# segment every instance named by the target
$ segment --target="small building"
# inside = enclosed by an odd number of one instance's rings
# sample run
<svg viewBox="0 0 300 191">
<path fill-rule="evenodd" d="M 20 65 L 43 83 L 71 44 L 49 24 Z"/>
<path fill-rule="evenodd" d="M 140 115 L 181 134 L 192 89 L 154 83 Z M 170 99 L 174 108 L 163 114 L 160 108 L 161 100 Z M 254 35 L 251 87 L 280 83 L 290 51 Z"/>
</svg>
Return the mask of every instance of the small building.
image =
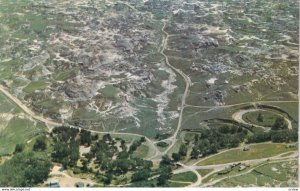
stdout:
<svg viewBox="0 0 300 191">
<path fill-rule="evenodd" d="M 60 185 L 58 180 L 51 180 L 48 182 L 48 186 L 51 188 L 60 188 Z"/>
</svg>

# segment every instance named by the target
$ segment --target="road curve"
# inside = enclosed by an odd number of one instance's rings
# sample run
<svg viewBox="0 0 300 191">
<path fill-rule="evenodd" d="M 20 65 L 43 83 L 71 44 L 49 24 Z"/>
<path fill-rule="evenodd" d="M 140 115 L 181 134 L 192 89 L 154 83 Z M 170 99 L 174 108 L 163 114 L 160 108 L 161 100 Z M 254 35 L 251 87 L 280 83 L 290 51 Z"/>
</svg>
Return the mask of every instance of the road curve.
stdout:
<svg viewBox="0 0 300 191">
<path fill-rule="evenodd" d="M 60 126 L 63 124 L 61 123 L 55 122 L 50 119 L 46 118 L 42 116 L 40 116 L 36 114 L 24 104 L 17 98 L 11 94 L 11 93 L 7 91 L 5 87 L 0 84 L 0 91 L 7 97 L 22 109 L 22 110 L 33 118 L 37 120 L 45 123 L 52 126 Z"/>
<path fill-rule="evenodd" d="M 240 110 L 234 113 L 232 116 L 233 119 L 238 122 L 246 125 L 257 127 L 264 129 L 266 131 L 270 129 L 272 127 L 267 127 L 254 124 L 249 123 L 247 122 L 243 119 L 243 115 L 250 112 L 263 111 L 267 111 L 269 110 L 257 109 L 248 109 L 246 110 Z M 291 121 L 284 116 L 283 115 L 275 113 L 278 115 L 281 115 L 283 117 L 285 117 L 284 118 L 288 125 L 288 129 L 292 129 L 292 125 Z"/>
<path fill-rule="evenodd" d="M 186 187 L 198 187 L 202 182 L 202 178 L 200 174 L 191 166 L 188 166 L 182 163 L 178 162 L 177 164 L 181 166 L 188 171 L 190 171 L 194 173 L 197 177 L 197 181 L 193 183 L 192 183 Z"/>
</svg>

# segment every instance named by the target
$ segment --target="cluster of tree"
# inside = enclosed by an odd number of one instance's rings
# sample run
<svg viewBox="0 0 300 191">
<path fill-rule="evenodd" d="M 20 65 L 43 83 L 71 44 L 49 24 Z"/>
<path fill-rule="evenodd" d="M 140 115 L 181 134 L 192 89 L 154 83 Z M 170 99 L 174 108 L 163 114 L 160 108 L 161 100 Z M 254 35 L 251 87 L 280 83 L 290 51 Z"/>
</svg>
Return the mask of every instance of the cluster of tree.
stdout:
<svg viewBox="0 0 300 191">
<path fill-rule="evenodd" d="M 151 168 L 150 170 L 148 169 L 143 169 L 139 171 L 136 171 L 132 176 L 132 182 L 145 181 L 147 181 L 151 174 Z"/>
<path fill-rule="evenodd" d="M 167 138 L 173 135 L 169 133 L 157 133 L 155 137 L 154 138 L 158 140 L 168 139 Z"/>
<path fill-rule="evenodd" d="M 131 158 L 130 160 L 132 164 L 132 168 L 133 174 L 131 178 L 131 180 L 132 182 L 145 181 L 147 182 L 149 177 L 152 175 L 153 162 L 151 161 L 146 160 L 139 158 L 138 158 L 134 157 L 136 158 Z"/>
<path fill-rule="evenodd" d="M 191 156 L 192 159 L 197 159 L 200 155 L 204 157 L 205 156 L 212 154 L 217 153 L 219 149 L 229 148 L 233 148 L 239 146 L 240 143 L 243 142 L 247 135 L 248 131 L 242 127 L 230 126 L 225 125 L 225 126 L 217 128 L 207 129 L 205 129 L 201 130 L 200 135 L 196 134 L 194 138 L 193 145 L 194 145 L 192 149 Z"/>
<path fill-rule="evenodd" d="M 167 187 L 168 185 L 168 181 L 172 176 L 172 168 L 174 165 L 174 161 L 170 159 L 170 157 L 168 155 L 164 155 L 162 158 L 161 163 L 160 161 L 159 167 L 157 171 L 159 175 L 157 179 L 157 186 L 163 187 Z"/>
<path fill-rule="evenodd" d="M 298 133 L 297 129 L 288 129 L 288 125 L 284 117 L 277 117 L 273 125 L 272 126 L 270 131 L 266 132 L 257 132 L 252 135 L 248 137 L 247 143 L 255 143 L 271 141 L 274 142 L 297 142 L 298 140 Z"/>
<path fill-rule="evenodd" d="M 186 145 L 187 144 L 182 144 L 179 149 L 178 153 L 173 153 L 172 155 L 172 159 L 175 161 L 173 162 L 177 162 L 181 160 L 187 155 L 187 151 L 188 149 Z"/>
<path fill-rule="evenodd" d="M 151 173 L 151 169 L 153 165 L 152 161 L 148 161 L 137 157 L 133 157 L 132 154 L 142 143 L 146 141 L 146 137 L 142 137 L 138 140 L 134 141 L 128 149 L 124 140 L 120 138 L 113 139 L 110 134 L 107 134 L 102 137 L 104 138 L 92 141 L 91 148 L 90 152 L 85 154 L 85 159 L 82 160 L 81 172 L 90 172 L 93 170 L 88 167 L 88 165 L 94 158 L 94 163 L 101 171 L 105 171 L 103 175 L 97 171 L 97 175 L 98 179 L 105 183 L 106 185 L 110 184 L 114 176 L 125 174 L 130 171 L 133 171 L 132 180 L 133 182 L 140 181 L 146 181 Z M 120 144 L 119 149 L 116 144 L 120 140 Z"/>
<path fill-rule="evenodd" d="M 3 187 L 32 187 L 47 180 L 51 166 L 51 162 L 45 153 L 37 153 L 31 152 L 25 153 L 27 152 L 22 152 L 16 154 L 9 160 L 5 162 L 0 167 L 0 185 Z"/>
<path fill-rule="evenodd" d="M 61 140 L 63 142 L 67 142 L 71 140 L 75 140 L 76 139 L 79 132 L 79 129 L 73 128 L 62 126 L 58 127 L 55 127 L 50 134 L 51 137 L 55 140 L 55 139 L 57 140 Z"/>
<path fill-rule="evenodd" d="M 74 167 L 79 159 L 80 156 L 79 151 L 79 146 L 81 142 L 81 136 L 80 137 L 80 141 L 78 137 L 79 130 L 74 128 L 64 127 L 57 127 L 53 129 L 52 134 L 53 141 L 54 143 L 52 155 L 51 155 L 54 162 L 56 162 L 61 163 L 64 167 L 65 168 L 70 167 Z M 80 133 L 80 135 L 84 134 Z"/>
<path fill-rule="evenodd" d="M 247 143 L 255 143 L 264 142 L 271 141 L 271 137 L 270 132 L 258 132 L 260 133 L 255 133 L 247 138 Z"/>
<path fill-rule="evenodd" d="M 98 135 L 92 135 L 89 131 L 74 129 L 66 127 L 57 127 L 52 132 L 52 136 L 54 144 L 54 147 L 52 155 L 53 161 L 61 163 L 66 167 L 72 167 L 74 173 L 78 174 L 81 173 L 95 173 L 97 179 L 107 185 L 110 184 L 114 176 L 125 174 L 130 171 L 132 172 L 132 182 L 143 181 L 147 181 L 151 174 L 153 165 L 152 161 L 148 161 L 134 156 L 132 154 L 142 143 L 146 142 L 146 138 L 142 137 L 131 144 L 129 148 L 127 148 L 126 142 L 120 138 L 113 139 L 110 134 L 105 134 L 100 140 Z M 80 157 L 79 152 L 79 145 L 90 146 L 90 151 L 84 155 L 84 158 L 81 158 L 81 165 L 80 167 L 76 165 Z M 89 164 L 93 161 L 96 167 L 91 168 Z M 119 148 L 117 144 L 118 140 L 120 144 Z M 99 168 L 99 171 L 96 169 Z"/>
<path fill-rule="evenodd" d="M 277 117 L 271 129 L 275 131 L 278 130 L 288 129 L 288 125 L 286 121 L 283 117 Z"/>
<path fill-rule="evenodd" d="M 287 129 L 283 129 L 285 130 L 275 130 L 277 131 L 272 130 L 268 132 L 262 132 L 256 133 L 248 137 L 247 143 L 257 143 L 270 141 L 278 143 L 284 143 L 293 142 L 297 142 L 298 140 L 298 133 L 297 129 L 291 129 L 293 130 Z"/>
<path fill-rule="evenodd" d="M 128 152 L 131 154 L 132 153 L 143 143 L 147 141 L 146 140 L 145 137 L 141 137 L 139 140 L 135 140 L 130 147 Z"/>
<path fill-rule="evenodd" d="M 85 154 L 85 157 L 89 160 L 87 161 L 91 161 L 92 158 L 95 158 L 95 164 L 99 165 L 101 168 L 101 169 L 105 170 L 108 168 L 107 165 L 111 160 L 112 162 L 112 157 L 118 153 L 118 149 L 116 145 L 116 143 L 111 137 L 109 134 L 103 136 L 103 139 L 98 140 L 91 145 L 91 149 L 89 153 Z M 123 148 L 126 148 L 125 141 L 123 143 Z M 128 151 L 126 150 L 122 150 L 126 152 Z"/>
<path fill-rule="evenodd" d="M 47 146 L 47 140 L 46 136 L 41 136 L 37 138 L 33 146 L 33 151 L 42 151 L 46 150 Z M 17 143 L 15 147 L 14 154 L 18 153 L 23 152 L 23 151 L 25 148 L 25 144 L 23 143 Z"/>
<path fill-rule="evenodd" d="M 121 165 L 125 164 L 129 167 L 132 163 L 128 161 L 130 157 L 130 154 L 132 154 L 134 150 L 144 142 L 146 141 L 144 136 L 139 140 L 133 142 L 128 151 L 127 152 L 127 147 L 124 140 L 120 140 L 120 152 L 116 145 L 116 143 L 111 137 L 108 133 L 106 136 L 105 134 L 102 140 L 100 140 L 96 141 L 91 147 L 91 151 L 85 155 L 88 160 L 95 158 L 95 164 L 98 164 L 102 170 L 108 170 L 119 169 L 121 173 L 125 171 L 121 170 L 124 168 Z M 113 156 L 117 156 L 117 160 L 112 160 Z"/>
<path fill-rule="evenodd" d="M 36 151 L 42 151 L 46 150 L 47 146 L 47 140 L 46 136 L 41 136 L 37 138 L 33 146 L 33 150 Z"/>
<path fill-rule="evenodd" d="M 292 142 L 297 142 L 298 140 L 298 133 L 297 129 L 293 129 L 291 130 L 285 129 L 287 130 L 273 131 L 269 132 L 271 133 L 271 138 L 272 142 L 276 142 L 277 143 L 282 142 L 280 143 L 285 142 L 285 143 Z"/>
<path fill-rule="evenodd" d="M 107 162 L 107 169 L 106 169 L 104 174 L 101 174 L 98 170 L 96 176 L 98 177 L 99 181 L 104 182 L 105 185 L 109 185 L 111 182 L 114 176 L 116 176 L 127 173 L 129 171 L 133 172 L 132 173 L 131 182 L 133 183 L 140 182 L 144 182 L 142 185 L 146 182 L 147 182 L 149 177 L 151 176 L 152 172 L 151 167 L 152 169 L 153 165 L 152 161 L 143 160 L 143 159 L 135 157 L 130 157 L 127 159 L 119 159 Z"/>
<path fill-rule="evenodd" d="M 159 142 L 156 144 L 156 145 L 160 147 L 164 147 L 162 148 L 169 146 L 169 144 L 163 141 Z"/>
<path fill-rule="evenodd" d="M 80 144 L 83 145 L 90 146 L 92 142 L 92 139 L 91 132 L 83 129 L 81 130 L 80 131 Z"/>
<path fill-rule="evenodd" d="M 16 144 L 14 152 L 14 154 L 18 153 L 23 152 L 24 148 L 25 148 L 25 144 L 21 143 L 20 144 Z"/>
</svg>

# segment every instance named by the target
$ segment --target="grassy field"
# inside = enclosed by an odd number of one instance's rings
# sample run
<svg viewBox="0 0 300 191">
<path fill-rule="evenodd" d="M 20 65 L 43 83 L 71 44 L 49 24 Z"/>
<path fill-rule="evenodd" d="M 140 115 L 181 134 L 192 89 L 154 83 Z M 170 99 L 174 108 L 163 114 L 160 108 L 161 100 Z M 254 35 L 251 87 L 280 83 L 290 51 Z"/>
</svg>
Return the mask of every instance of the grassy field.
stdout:
<svg viewBox="0 0 300 191">
<path fill-rule="evenodd" d="M 171 180 L 176 181 L 190 182 L 194 182 L 197 181 L 197 176 L 192 172 L 184 172 L 186 173 L 174 174 L 171 179 Z"/>
<path fill-rule="evenodd" d="M 298 128 L 298 106 L 299 104 L 295 102 L 293 104 L 293 102 L 291 103 L 271 103 L 267 105 L 278 107 L 281 108 L 281 109 L 289 114 L 295 121 L 292 121 L 292 124 L 293 128 Z"/>
<path fill-rule="evenodd" d="M 239 176 L 232 178 L 229 179 L 229 178 L 219 182 L 220 183 L 214 184 L 214 187 L 235 187 L 239 185 L 242 186 L 251 186 L 251 185 L 255 186 L 257 179 L 256 181 L 257 176 L 256 176 L 252 173 L 247 173 L 249 174 Z"/>
<path fill-rule="evenodd" d="M 6 96 L 1 93 L 0 94 L 0 113 L 8 113 L 6 112 L 15 113 L 19 113 L 21 111 L 20 108 L 17 107 L 14 103 L 10 102 L 11 101 L 7 99 Z"/>
<path fill-rule="evenodd" d="M 35 125 L 33 121 L 31 121 L 28 119 L 24 119 L 17 117 L 15 117 L 10 120 L 8 124 L 0 133 L 0 146 L 1 144 L 0 151 L 0 155 L 12 153 L 14 150 L 16 144 L 25 143 L 34 137 L 40 134 L 45 131 L 46 127 L 45 124 L 39 123 Z"/>
<path fill-rule="evenodd" d="M 24 92 L 28 93 L 32 93 L 36 90 L 41 90 L 46 88 L 49 84 L 47 82 L 43 81 L 35 81 L 33 82 L 32 82 L 26 86 L 23 90 Z"/>
<path fill-rule="evenodd" d="M 252 186 L 281 187 L 293 187 L 297 186 L 297 160 L 293 161 L 281 162 L 267 163 L 262 165 L 255 168 L 249 173 L 243 175 L 225 179 L 213 185 L 215 187 L 232 187 L 241 186 L 248 187 Z"/>
<path fill-rule="evenodd" d="M 207 175 L 208 174 L 214 170 L 212 169 L 200 169 L 196 171 L 203 177 Z"/>
<path fill-rule="evenodd" d="M 2 94 L 0 92 L 0 146 L 1 144 L 0 151 L 0 155 L 9 154 L 13 152 L 16 144 L 21 143 L 25 143 L 29 140 L 33 138 L 37 135 L 45 131 L 46 127 L 45 123 L 36 122 L 27 118 L 21 114 L 21 109 L 16 105 L 9 100 Z"/>
<path fill-rule="evenodd" d="M 82 108 L 78 108 L 80 109 L 75 110 L 73 114 L 73 118 L 83 119 L 88 120 L 93 120 L 91 121 L 99 119 L 101 117 L 94 111 L 90 111 Z"/>
<path fill-rule="evenodd" d="M 281 117 L 280 116 L 272 112 L 268 111 L 259 111 L 255 112 L 251 112 L 247 113 L 243 116 L 244 120 L 252 124 L 256 124 L 257 125 L 270 127 L 273 126 L 274 123 L 277 117 Z M 258 121 L 258 116 L 260 112 L 261 115 L 263 120 L 262 121 Z"/>
<path fill-rule="evenodd" d="M 277 155 L 281 153 L 287 152 L 292 150 L 296 150 L 298 148 L 286 148 L 286 144 L 265 143 L 263 144 L 252 145 L 248 148 L 251 149 L 247 151 L 243 151 L 240 147 L 240 149 L 235 149 L 219 154 L 213 155 L 215 156 L 210 157 L 203 161 L 197 164 L 200 165 L 204 165 L 221 164 L 240 161 L 247 160 L 265 158 Z"/>
<path fill-rule="evenodd" d="M 98 91 L 103 94 L 105 97 L 112 98 L 117 97 L 115 96 L 119 93 L 119 89 L 111 85 L 107 85 L 102 89 Z"/>
<path fill-rule="evenodd" d="M 59 71 L 54 75 L 54 79 L 58 81 L 64 81 L 72 77 L 75 77 L 77 73 L 78 72 L 74 69 L 75 70 L 63 71 Z"/>
<path fill-rule="evenodd" d="M 28 141 L 27 141 L 26 145 L 24 149 L 25 152 L 29 152 L 34 150 L 33 149 L 35 143 L 38 138 L 43 137 L 44 137 L 44 134 L 40 134 L 42 135 L 38 135 L 34 137 Z M 46 140 L 47 146 L 45 151 L 48 153 L 51 153 L 53 150 L 53 140 L 48 138 Z"/>
<path fill-rule="evenodd" d="M 239 168 L 240 167 L 236 166 L 232 168 L 231 171 L 226 174 L 222 174 L 220 175 L 217 173 L 211 174 L 211 175 L 207 177 L 202 180 L 203 183 L 207 183 L 214 180 L 223 178 L 235 175 L 238 173 L 239 173 Z"/>
<path fill-rule="evenodd" d="M 287 181 L 288 179 L 287 166 L 285 165 L 284 167 L 282 163 L 270 163 L 272 164 L 267 164 L 259 167 L 255 169 L 255 172 L 262 174 L 268 177 L 272 177 L 272 178 L 277 180 L 280 181 Z"/>
<path fill-rule="evenodd" d="M 133 156 L 139 157 L 142 158 L 147 158 L 153 156 L 154 156 L 155 152 L 149 144 L 150 144 L 147 140 L 146 142 L 139 146 L 135 152 L 134 150 Z M 136 140 L 140 140 L 141 137 L 139 136 L 127 134 L 112 134 L 110 135 L 114 138 L 122 138 L 126 143 L 128 147 Z M 99 134 L 99 137 L 101 137 L 105 134 Z"/>
<path fill-rule="evenodd" d="M 173 146 L 168 152 L 167 154 L 171 157 L 173 153 L 177 153 L 178 152 L 180 147 L 182 143 L 181 140 L 176 140 L 175 144 Z"/>
<path fill-rule="evenodd" d="M 169 182 L 169 187 L 184 187 L 189 185 L 189 183 L 183 183 L 173 182 Z"/>
<path fill-rule="evenodd" d="M 142 145 L 138 147 L 136 151 L 134 151 L 133 156 L 141 158 L 144 158 L 149 157 L 149 146 L 148 146 L 144 144 L 142 144 Z"/>
</svg>

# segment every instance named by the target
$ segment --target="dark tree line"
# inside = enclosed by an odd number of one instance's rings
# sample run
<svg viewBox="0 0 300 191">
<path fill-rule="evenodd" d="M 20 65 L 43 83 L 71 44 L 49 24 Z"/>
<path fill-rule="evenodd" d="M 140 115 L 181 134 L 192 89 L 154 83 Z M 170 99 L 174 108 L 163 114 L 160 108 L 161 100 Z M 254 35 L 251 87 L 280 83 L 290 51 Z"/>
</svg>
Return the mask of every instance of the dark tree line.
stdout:
<svg viewBox="0 0 300 191">
<path fill-rule="evenodd" d="M 33 150 L 36 151 L 42 151 L 46 150 L 47 146 L 47 140 L 46 136 L 40 136 L 42 137 L 38 137 L 36 140 L 34 145 L 33 146 Z"/>
<path fill-rule="evenodd" d="M 157 170 L 159 175 L 157 179 L 157 186 L 163 187 L 167 187 L 168 185 L 168 180 L 171 179 L 172 175 L 172 168 L 174 165 L 174 161 L 170 159 L 170 157 L 168 155 L 164 155 L 162 158 L 161 162 L 160 162 L 158 170 Z"/>
<path fill-rule="evenodd" d="M 147 141 L 146 140 L 145 137 L 141 137 L 139 140 L 135 140 L 131 146 L 130 147 L 128 152 L 131 154 L 143 143 Z"/>
<path fill-rule="evenodd" d="M 129 147 L 124 140 L 120 138 L 112 138 L 110 134 L 103 135 L 102 139 L 97 135 L 92 135 L 89 131 L 74 129 L 67 127 L 58 127 L 53 130 L 51 136 L 54 142 L 52 155 L 53 161 L 62 163 L 65 168 L 71 168 L 75 174 L 84 173 L 95 173 L 97 179 L 107 185 L 109 185 L 114 177 L 125 174 L 130 171 L 132 174 L 132 182 L 147 181 L 152 174 L 153 162 L 139 158 L 132 155 L 137 149 L 141 145 L 146 142 L 146 138 L 144 137 L 134 141 Z M 79 149 L 79 145 L 90 146 L 90 151 L 84 154 L 82 159 L 80 159 Z M 81 166 L 77 166 L 77 160 L 81 160 Z M 95 167 L 91 168 L 90 164 L 93 160 Z M 117 146 L 117 142 L 119 142 L 120 146 Z"/>
<path fill-rule="evenodd" d="M 284 143 L 293 142 L 297 142 L 298 140 L 298 130 L 294 128 L 295 129 L 288 129 L 288 125 L 286 121 L 283 117 L 277 117 L 274 123 L 271 128 L 271 130 L 267 132 L 263 132 L 255 133 L 252 135 L 248 137 L 247 143 L 257 143 L 269 141 L 280 143 L 286 142 Z"/>
<path fill-rule="evenodd" d="M 282 130 L 278 130 L 276 131 L 272 130 L 268 132 L 255 133 L 248 138 L 247 143 L 257 143 L 271 141 L 275 143 L 282 143 L 297 142 L 298 140 L 298 133 L 297 129 L 286 129 Z"/>
<path fill-rule="evenodd" d="M 202 156 L 204 157 L 218 152 L 219 149 L 229 148 L 233 148 L 239 146 L 240 143 L 243 142 L 247 135 L 248 131 L 242 127 L 230 126 L 225 125 L 225 126 L 217 128 L 205 129 L 201 130 L 200 134 L 196 134 L 193 142 L 194 146 L 193 146 L 191 154 L 191 158 L 194 159 L 199 158 L 197 157 Z"/>
<path fill-rule="evenodd" d="M 33 152 L 21 152 L 23 153 L 18 153 L 14 155 L 11 159 L 5 162 L 0 167 L 0 185 L 3 187 L 32 187 L 47 180 L 51 166 L 51 162 L 47 155 L 41 153 L 37 154 Z"/>
<path fill-rule="evenodd" d="M 61 163 L 64 167 L 65 168 L 70 167 L 74 167 L 79 159 L 80 156 L 79 151 L 79 146 L 81 142 L 81 135 L 79 141 L 78 138 L 79 130 L 74 128 L 64 127 L 58 127 L 53 129 L 52 134 L 52 138 L 54 143 L 53 147 L 52 158 L 54 162 L 56 162 Z M 82 135 L 82 133 L 79 134 Z"/>
<path fill-rule="evenodd" d="M 275 131 L 277 130 L 281 130 L 286 129 L 288 128 L 288 124 L 287 123 L 283 117 L 280 117 L 276 118 L 276 119 L 271 129 Z"/>
<path fill-rule="evenodd" d="M 172 153 L 172 157 L 175 163 L 176 162 L 177 162 L 181 160 L 185 157 L 186 157 L 188 148 L 186 145 L 187 144 L 182 144 L 180 147 L 178 152 L 176 153 Z"/>
</svg>

